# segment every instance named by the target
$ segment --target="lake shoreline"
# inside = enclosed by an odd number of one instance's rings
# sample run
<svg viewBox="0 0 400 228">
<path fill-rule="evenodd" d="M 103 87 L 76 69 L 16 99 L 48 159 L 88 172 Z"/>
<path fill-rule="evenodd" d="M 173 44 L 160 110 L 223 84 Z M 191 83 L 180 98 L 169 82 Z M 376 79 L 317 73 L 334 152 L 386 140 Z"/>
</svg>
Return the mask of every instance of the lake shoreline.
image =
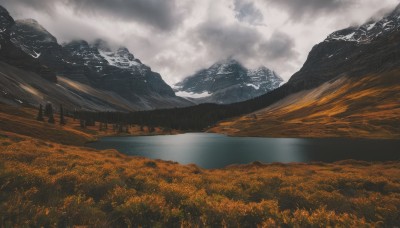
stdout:
<svg viewBox="0 0 400 228">
<path fill-rule="evenodd" d="M 248 164 L 255 162 L 268 163 L 280 162 L 281 163 L 302 163 L 317 162 L 330 163 L 344 160 L 373 161 L 395 161 L 400 159 L 394 148 L 400 147 L 400 140 L 384 139 L 316 138 L 271 138 L 249 137 L 232 137 L 221 134 L 213 133 L 184 133 L 175 135 L 143 136 L 104 137 L 93 143 L 86 144 L 87 147 L 93 148 L 98 150 L 115 149 L 121 153 L 130 156 L 139 156 L 151 159 L 157 159 L 169 161 L 174 161 L 184 165 L 189 164 L 194 164 L 209 169 L 218 169 L 235 164 L 239 165 Z"/>
</svg>

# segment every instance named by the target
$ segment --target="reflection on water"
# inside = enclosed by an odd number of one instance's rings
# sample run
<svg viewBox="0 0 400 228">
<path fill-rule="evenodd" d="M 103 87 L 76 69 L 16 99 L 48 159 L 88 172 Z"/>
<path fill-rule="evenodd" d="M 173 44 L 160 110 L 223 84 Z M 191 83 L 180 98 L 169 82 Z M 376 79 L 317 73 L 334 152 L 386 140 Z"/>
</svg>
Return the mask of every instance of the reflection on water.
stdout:
<svg viewBox="0 0 400 228">
<path fill-rule="evenodd" d="M 257 161 L 268 163 L 275 162 L 281 162 L 285 163 L 294 162 L 306 162 L 315 161 L 332 162 L 341 160 L 352 159 L 368 161 L 379 161 L 400 160 L 400 140 L 365 140 L 343 139 L 303 139 L 281 138 L 249 138 L 251 137 L 239 138 L 227 137 L 223 135 L 203 133 L 191 133 L 182 135 L 162 136 L 122 137 L 108 137 L 88 145 L 97 149 L 108 149 L 113 148 L 128 155 L 144 156 L 150 158 L 175 161 L 184 164 L 194 163 L 204 168 L 221 168 L 233 164 L 245 164 Z"/>
</svg>

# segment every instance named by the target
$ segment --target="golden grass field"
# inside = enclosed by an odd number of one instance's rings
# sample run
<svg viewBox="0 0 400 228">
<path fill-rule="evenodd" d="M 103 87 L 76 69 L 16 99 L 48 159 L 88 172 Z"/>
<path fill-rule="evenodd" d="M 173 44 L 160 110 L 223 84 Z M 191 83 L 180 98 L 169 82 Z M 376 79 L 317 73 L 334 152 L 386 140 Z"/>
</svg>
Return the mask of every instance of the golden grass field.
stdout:
<svg viewBox="0 0 400 228">
<path fill-rule="evenodd" d="M 274 104 L 263 110 L 250 114 L 221 122 L 208 131 L 222 133 L 235 136 L 291 137 L 310 137 L 315 138 L 330 137 L 371 138 L 400 139 L 400 96 L 399 71 L 392 72 L 353 79 L 342 77 L 332 82 L 328 82 L 315 89 L 300 92 L 292 95 Z"/>
<path fill-rule="evenodd" d="M 244 227 L 313 226 L 317 227 L 336 226 L 342 227 L 391 226 L 400 224 L 400 162 L 373 163 L 350 161 L 346 161 L 329 164 L 318 163 L 312 164 L 273 164 L 265 165 L 258 163 L 215 170 L 205 170 L 192 165 L 180 165 L 176 163 L 125 156 L 113 150 L 99 151 L 82 147 L 64 145 L 11 133 L 1 132 L 0 137 L 0 227 L 54 227 L 80 226 L 103 227 L 200 227 Z"/>
</svg>

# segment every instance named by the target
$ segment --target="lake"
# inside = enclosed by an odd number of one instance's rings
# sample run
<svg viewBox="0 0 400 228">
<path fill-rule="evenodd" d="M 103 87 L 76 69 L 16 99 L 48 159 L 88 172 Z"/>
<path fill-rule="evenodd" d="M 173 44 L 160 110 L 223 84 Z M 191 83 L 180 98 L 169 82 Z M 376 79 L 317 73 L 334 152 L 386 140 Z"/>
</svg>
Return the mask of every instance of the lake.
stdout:
<svg viewBox="0 0 400 228">
<path fill-rule="evenodd" d="M 380 140 L 358 139 L 312 139 L 290 138 L 266 138 L 240 137 L 229 137 L 217 134 L 201 133 L 189 133 L 187 134 L 160 136 L 118 137 L 108 137 L 102 138 L 97 142 L 88 144 L 88 146 L 98 149 L 116 149 L 122 153 L 135 156 L 141 156 L 154 159 L 158 159 L 174 161 L 184 164 L 188 164 L 193 163 L 204 168 L 222 168 L 232 164 L 246 164 L 258 161 L 265 163 L 279 162 L 283 163 L 320 161 L 325 162 L 333 162 L 343 160 L 352 159 L 366 161 L 389 161 L 400 160 L 400 140 Z"/>
</svg>

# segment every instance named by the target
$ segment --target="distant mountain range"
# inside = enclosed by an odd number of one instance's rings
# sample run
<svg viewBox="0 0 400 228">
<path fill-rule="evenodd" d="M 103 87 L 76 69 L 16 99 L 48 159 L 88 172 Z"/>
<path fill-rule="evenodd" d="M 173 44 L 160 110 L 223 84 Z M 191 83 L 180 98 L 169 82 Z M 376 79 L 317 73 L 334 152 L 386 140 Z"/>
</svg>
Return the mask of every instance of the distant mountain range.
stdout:
<svg viewBox="0 0 400 228">
<path fill-rule="evenodd" d="M 256 69 L 247 69 L 239 62 L 233 59 L 229 59 L 215 63 L 207 69 L 204 69 L 176 84 L 175 89 L 178 95 L 192 99 L 192 101 L 199 103 L 212 103 L 225 104 L 238 102 L 254 98 L 264 94 L 277 88 L 284 82 L 275 72 L 263 66 Z"/>
<path fill-rule="evenodd" d="M 9 72 L 14 68 L 22 69 L 26 72 L 33 72 L 49 82 L 40 83 L 35 79 L 36 83 L 32 86 L 32 74 L 28 77 L 15 77 L 14 81 L 10 81 L 10 76 L 2 78 L 4 88 L 0 88 L 9 97 L 14 97 L 25 104 L 36 105 L 47 100 L 55 100 L 59 102 L 68 103 L 75 108 L 103 110 L 123 110 L 127 111 L 182 107 L 208 102 L 226 104 L 250 99 L 261 95 L 278 87 L 283 81 L 276 73 L 264 67 L 254 70 L 248 70 L 235 60 L 229 60 L 217 63 L 208 69 L 202 70 L 178 84 L 178 89 L 174 90 L 164 82 L 161 76 L 134 56 L 126 47 L 112 48 L 103 40 L 97 40 L 91 43 L 83 40 L 75 40 L 68 43 L 59 44 L 56 38 L 34 19 L 14 20 L 9 14 L 7 10 L 0 6 L 0 61 L 4 63 L 3 67 Z M 12 91 L 6 87 L 8 83 L 16 85 L 29 85 L 42 95 L 32 97 L 29 90 Z M 90 89 L 83 91 L 64 83 L 64 88 L 58 91 L 48 87 L 60 86 L 60 78 L 85 86 Z M 108 101 L 123 98 L 123 108 Z M 86 91 L 96 91 L 106 95 L 101 98 Z M 75 97 L 79 102 L 62 100 L 66 97 Z M 8 99 L 8 103 L 21 103 Z M 22 73 L 19 71 L 13 71 L 13 74 Z M 175 92 L 183 97 L 176 96 Z M 106 99 L 111 94 L 112 98 Z M 47 92 L 52 91 L 53 95 Z M 205 83 L 196 83 L 201 81 Z"/>
<path fill-rule="evenodd" d="M 101 91 L 114 94 L 128 102 L 129 110 L 136 110 L 178 107 L 192 105 L 193 103 L 185 99 L 176 96 L 171 87 L 164 82 L 160 75 L 137 59 L 124 46 L 113 51 L 105 41 L 98 40 L 91 44 L 82 40 L 74 41 L 62 45 L 58 44 L 57 39 L 33 19 L 21 20 L 14 20 L 4 8 L 0 7 L 0 42 L 1 46 L 0 55 L 0 60 L 9 65 L 30 72 L 35 72 L 50 82 L 57 83 L 56 75 L 90 87 L 93 90 Z M 87 94 L 80 98 L 83 102 L 76 104 L 77 108 L 94 108 L 87 105 L 87 96 L 97 97 L 93 94 Z M 15 93 L 5 88 L 1 89 L 9 95 Z M 45 92 L 46 88 L 34 88 L 51 97 Z M 98 98 L 102 103 L 110 103 L 105 100 Z M 13 94 L 16 98 L 22 94 Z M 71 92 L 71 87 L 65 90 Z M 19 84 L 29 83 L 25 81 Z M 121 107 L 113 107 L 118 110 Z"/>
</svg>

